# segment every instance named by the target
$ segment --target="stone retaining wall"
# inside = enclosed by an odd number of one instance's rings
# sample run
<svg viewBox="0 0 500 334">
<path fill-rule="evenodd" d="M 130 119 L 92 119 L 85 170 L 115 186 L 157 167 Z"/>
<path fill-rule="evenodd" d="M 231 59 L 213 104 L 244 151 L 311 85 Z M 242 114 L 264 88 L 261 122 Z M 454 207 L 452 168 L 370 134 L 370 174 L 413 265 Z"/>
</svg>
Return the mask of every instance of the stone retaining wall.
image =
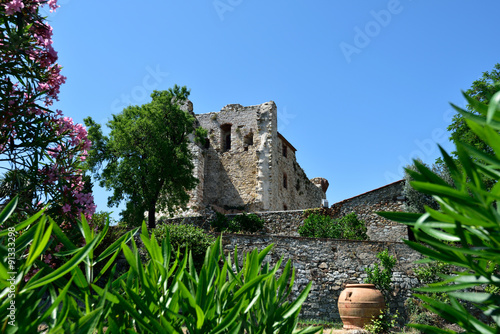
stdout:
<svg viewBox="0 0 500 334">
<path fill-rule="evenodd" d="M 408 239 L 408 231 L 406 225 L 401 224 L 388 220 L 376 214 L 380 211 L 403 211 L 404 202 L 405 198 L 402 194 L 404 181 L 401 180 L 382 187 L 334 204 L 331 206 L 335 213 L 334 218 L 339 218 L 352 212 L 356 213 L 358 217 L 366 222 L 368 236 L 370 240 L 377 241 L 399 241 L 403 239 Z"/>
<path fill-rule="evenodd" d="M 391 242 L 356 241 L 276 236 L 240 235 L 232 234 L 223 236 L 224 249 L 226 253 L 232 252 L 237 244 L 239 256 L 246 252 L 251 251 L 255 248 L 261 250 L 271 243 L 275 246 L 264 260 L 273 265 L 283 256 L 285 260 L 283 265 L 290 259 L 296 271 L 296 275 L 293 293 L 293 298 L 297 297 L 310 281 L 314 283 L 307 299 L 303 305 L 301 315 L 302 319 L 322 319 L 336 322 L 340 320 L 337 304 L 338 298 L 345 285 L 349 283 L 363 283 L 366 277 L 365 268 L 378 261 L 375 255 L 386 249 L 398 259 L 393 274 L 393 281 L 394 295 L 390 303 L 392 310 L 398 309 L 401 316 L 405 316 L 404 302 L 411 294 L 411 289 L 417 286 L 419 282 L 413 274 L 414 262 L 422 257 L 403 243 Z"/>
</svg>

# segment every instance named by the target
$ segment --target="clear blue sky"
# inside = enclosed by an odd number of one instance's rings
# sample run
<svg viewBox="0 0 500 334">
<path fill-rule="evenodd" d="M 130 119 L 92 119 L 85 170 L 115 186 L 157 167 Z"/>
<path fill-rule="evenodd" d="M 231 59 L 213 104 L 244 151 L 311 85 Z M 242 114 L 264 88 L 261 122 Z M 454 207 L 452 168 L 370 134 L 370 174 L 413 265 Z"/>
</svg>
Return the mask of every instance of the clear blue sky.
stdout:
<svg viewBox="0 0 500 334">
<path fill-rule="evenodd" d="M 328 200 L 332 203 L 357 195 L 402 178 L 402 167 L 418 157 L 431 164 L 438 156 L 437 142 L 450 150 L 446 128 L 453 114 L 448 102 L 465 105 L 460 92 L 500 61 L 498 17 L 500 2 L 491 0 L 473 2 L 444 0 L 437 2 L 417 0 L 386 1 L 318 0 L 314 1 L 212 0 L 181 1 L 169 0 L 128 1 L 60 0 L 61 9 L 46 16 L 54 28 L 54 45 L 68 82 L 61 89 L 60 102 L 55 106 L 81 124 L 87 115 L 104 125 L 112 114 L 119 113 L 127 104 L 146 104 L 153 89 L 162 90 L 177 84 L 189 87 L 196 114 L 217 111 L 227 104 L 255 105 L 272 100 L 278 105 L 279 130 L 297 149 L 297 159 L 309 178 L 324 177 L 329 180 Z M 107 210 L 107 193 L 95 187 L 97 210 Z"/>
</svg>

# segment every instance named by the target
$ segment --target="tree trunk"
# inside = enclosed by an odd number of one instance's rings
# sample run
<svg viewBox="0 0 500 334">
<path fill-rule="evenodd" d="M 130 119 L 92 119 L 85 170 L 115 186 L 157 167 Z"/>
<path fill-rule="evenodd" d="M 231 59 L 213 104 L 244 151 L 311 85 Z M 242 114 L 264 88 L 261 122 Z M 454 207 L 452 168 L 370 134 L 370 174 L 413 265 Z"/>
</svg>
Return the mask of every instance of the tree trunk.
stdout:
<svg viewBox="0 0 500 334">
<path fill-rule="evenodd" d="M 156 207 L 155 202 L 154 204 L 150 204 L 148 212 L 148 228 L 155 228 L 156 226 L 156 222 L 155 217 Z"/>
</svg>

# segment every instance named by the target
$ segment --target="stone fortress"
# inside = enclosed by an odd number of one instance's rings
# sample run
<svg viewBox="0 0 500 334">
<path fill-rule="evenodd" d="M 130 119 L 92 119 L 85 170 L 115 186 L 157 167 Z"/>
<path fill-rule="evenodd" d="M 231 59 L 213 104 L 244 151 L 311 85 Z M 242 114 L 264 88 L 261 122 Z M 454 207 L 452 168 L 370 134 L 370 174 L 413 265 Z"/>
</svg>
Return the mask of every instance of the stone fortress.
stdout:
<svg viewBox="0 0 500 334">
<path fill-rule="evenodd" d="M 304 171 L 296 161 L 296 149 L 278 132 L 276 104 L 272 101 L 257 105 L 244 107 L 238 104 L 227 104 L 221 111 L 194 115 L 192 102 L 188 101 L 182 108 L 196 117 L 197 125 L 208 130 L 208 137 L 204 146 L 192 144 L 190 147 L 194 157 L 195 175 L 200 182 L 190 194 L 191 199 L 188 205 L 188 211 L 182 215 L 191 215 L 199 213 L 209 206 L 217 211 L 228 212 L 254 212 L 294 210 L 318 207 L 322 205 L 322 200 L 326 199 L 326 192 L 328 188 L 328 181 L 323 178 L 308 179 Z"/>
<path fill-rule="evenodd" d="M 230 255 L 237 246 L 239 257 L 256 248 L 261 250 L 270 244 L 275 246 L 265 259 L 271 266 L 282 258 L 292 261 L 296 276 L 291 298 L 296 298 L 309 282 L 313 282 L 311 291 L 301 310 L 301 317 L 305 319 L 321 319 L 340 322 L 337 303 L 341 291 L 347 283 L 362 283 L 367 276 L 365 269 L 377 261 L 377 253 L 385 249 L 397 259 L 392 278 L 393 296 L 390 310 L 399 312 L 402 319 L 408 317 L 405 302 L 419 284 L 414 272 L 415 262 L 423 257 L 401 241 L 409 238 L 407 226 L 390 221 L 377 215 L 378 211 L 404 211 L 405 198 L 403 192 L 404 180 L 398 181 L 331 205 L 332 218 L 339 218 L 354 211 L 365 222 L 369 239 L 365 241 L 311 238 L 301 237 L 298 232 L 304 221 L 305 209 L 324 207 L 329 182 L 323 178 L 308 179 L 296 160 L 296 149 L 277 130 L 277 109 L 274 101 L 247 107 L 236 104 L 226 105 L 221 111 L 194 115 L 192 102 L 188 101 L 181 108 L 196 117 L 197 125 L 208 130 L 208 139 L 205 145 L 195 144 L 192 134 L 190 148 L 194 158 L 194 173 L 200 183 L 191 193 L 187 211 L 182 212 L 175 218 L 159 220 L 167 224 L 192 224 L 210 232 L 210 222 L 217 211 L 231 217 L 243 211 L 256 213 L 264 222 L 264 229 L 256 234 L 225 233 L 222 240 L 225 253 Z"/>
</svg>

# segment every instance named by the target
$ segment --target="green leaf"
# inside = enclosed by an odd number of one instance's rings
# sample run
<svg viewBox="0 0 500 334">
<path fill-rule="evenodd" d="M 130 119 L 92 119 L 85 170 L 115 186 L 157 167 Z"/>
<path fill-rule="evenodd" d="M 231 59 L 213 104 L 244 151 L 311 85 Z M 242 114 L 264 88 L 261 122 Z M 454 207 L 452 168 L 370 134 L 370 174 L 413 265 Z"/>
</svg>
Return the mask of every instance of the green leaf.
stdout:
<svg viewBox="0 0 500 334">
<path fill-rule="evenodd" d="M 397 212 L 376 212 L 376 214 L 387 219 L 402 223 L 413 223 L 417 221 L 422 215 L 421 213 L 417 213 Z"/>
<path fill-rule="evenodd" d="M 41 217 L 44 213 L 45 209 L 43 209 L 19 224 L 15 224 L 15 230 L 16 232 L 22 230 L 28 226 L 32 224 Z M 8 229 L 7 229 L 0 232 L 0 237 L 6 236 L 9 232 Z M 2 212 L 6 209 L 8 208 L 6 207 Z"/>
<path fill-rule="evenodd" d="M 101 261 L 115 252 L 119 251 L 121 249 L 121 245 L 124 243 L 128 243 L 134 236 L 137 232 L 139 228 L 133 229 L 135 230 L 130 231 L 123 235 L 109 246 L 95 259 L 94 264 L 95 264 Z"/>
<path fill-rule="evenodd" d="M 310 290 L 311 290 L 312 285 L 312 281 L 311 283 L 310 281 L 306 287 L 289 307 L 288 309 L 282 316 L 283 319 L 286 319 L 290 317 L 294 314 L 299 312 L 302 305 L 305 300 L 306 300 Z"/>
<path fill-rule="evenodd" d="M 74 269 L 79 263 L 83 261 L 94 246 L 98 239 L 94 239 L 92 242 L 83 247 L 81 251 L 65 263 L 60 267 L 51 273 L 44 277 L 36 281 L 30 280 L 25 287 L 26 290 L 32 290 L 52 282 L 57 279 L 63 276 Z"/>
<path fill-rule="evenodd" d="M 224 317 L 222 321 L 214 328 L 210 331 L 210 334 L 215 334 L 220 333 L 233 324 L 236 320 L 237 319 L 243 304 L 244 300 L 240 300 L 238 304 L 234 307 L 231 310 L 228 315 Z"/>
<path fill-rule="evenodd" d="M 500 297 L 496 296 L 496 299 L 494 295 L 488 293 L 474 292 L 454 292 L 449 294 L 450 296 L 475 303 L 480 303 L 495 302 L 495 299 L 500 301 Z"/>
<path fill-rule="evenodd" d="M 25 264 L 25 268 L 29 268 L 33 263 L 44 251 L 50 238 L 52 229 L 53 223 L 50 224 L 44 234 L 45 219 L 43 219 L 36 225 L 36 230 L 30 249 L 28 257 Z"/>
<path fill-rule="evenodd" d="M 323 328 L 321 327 L 315 327 L 309 326 L 309 327 L 299 330 L 293 332 L 293 334 L 305 334 L 318 333 L 323 333 Z"/>
<path fill-rule="evenodd" d="M 489 103 L 486 121 L 488 123 L 486 124 L 491 124 L 493 121 L 494 117 L 499 110 L 500 112 L 500 92 L 496 92 L 490 100 Z"/>
<path fill-rule="evenodd" d="M 116 294 L 116 298 L 120 299 L 119 300 L 119 305 L 133 317 L 133 319 L 143 327 L 152 333 L 155 333 L 155 329 L 151 326 L 151 324 L 144 320 L 144 316 L 137 312 L 133 306 L 123 297 L 119 294 Z"/>
<path fill-rule="evenodd" d="M 16 195 L 3 209 L 0 213 L 0 227 L 7 220 L 14 211 L 17 206 L 18 202 L 18 195 Z M 2 233 L 0 233 L 0 237 L 8 234 L 8 231 L 2 231 Z"/>
<path fill-rule="evenodd" d="M 179 288 L 181 292 L 182 296 L 188 300 L 190 306 L 195 310 L 196 316 L 196 327 L 197 329 L 201 329 L 205 320 L 205 315 L 203 311 L 197 304 L 195 299 L 191 294 L 191 293 L 181 281 L 179 281 Z"/>
</svg>

